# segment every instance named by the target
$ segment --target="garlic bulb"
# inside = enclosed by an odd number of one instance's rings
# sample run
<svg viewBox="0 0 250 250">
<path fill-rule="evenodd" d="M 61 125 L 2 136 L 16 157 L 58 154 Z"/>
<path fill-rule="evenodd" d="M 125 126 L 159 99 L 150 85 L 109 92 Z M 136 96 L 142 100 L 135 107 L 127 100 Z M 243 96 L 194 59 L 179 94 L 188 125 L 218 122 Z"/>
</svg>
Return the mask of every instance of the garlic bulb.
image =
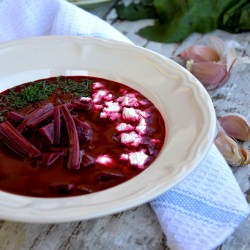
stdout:
<svg viewBox="0 0 250 250">
<path fill-rule="evenodd" d="M 246 141 L 250 140 L 250 126 L 246 118 L 239 114 L 232 114 L 224 116 L 220 120 L 220 124 L 223 128 L 224 130 L 229 136 L 242 141 Z"/>
<path fill-rule="evenodd" d="M 215 62 L 220 60 L 220 57 L 216 50 L 208 46 L 204 45 L 194 45 L 184 50 L 181 54 L 180 52 L 179 57 L 187 61 L 189 60 L 193 60 L 195 62 Z"/>
<path fill-rule="evenodd" d="M 238 57 L 236 50 L 236 47 L 240 47 L 239 46 L 238 42 L 228 41 L 225 42 L 220 39 L 216 37 L 211 36 L 209 46 L 201 45 L 194 45 L 188 48 L 182 52 L 178 55 L 179 58 L 186 61 L 186 67 L 193 75 L 199 79 L 206 89 L 211 90 L 219 87 L 226 83 L 235 65 L 242 63 L 250 63 L 250 57 Z"/>
<path fill-rule="evenodd" d="M 239 146 L 237 142 L 227 135 L 223 128 L 221 127 L 219 123 L 217 123 L 218 131 L 217 137 L 215 139 L 215 144 L 229 165 L 234 166 L 239 166 L 246 165 L 250 163 L 250 152 L 243 148 Z"/>
<path fill-rule="evenodd" d="M 196 63 L 191 60 L 186 62 L 186 68 L 203 84 L 205 88 L 209 90 L 217 88 L 220 84 L 220 86 L 224 84 L 228 79 L 229 78 L 229 74 L 227 70 L 227 65 L 225 64 L 213 62 L 204 62 Z"/>
</svg>

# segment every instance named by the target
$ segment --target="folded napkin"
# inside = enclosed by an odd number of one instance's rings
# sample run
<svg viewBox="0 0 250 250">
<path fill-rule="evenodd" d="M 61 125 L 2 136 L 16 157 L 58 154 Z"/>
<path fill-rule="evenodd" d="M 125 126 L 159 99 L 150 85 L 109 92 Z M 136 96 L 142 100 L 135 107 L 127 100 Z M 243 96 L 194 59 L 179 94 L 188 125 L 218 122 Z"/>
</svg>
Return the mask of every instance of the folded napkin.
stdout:
<svg viewBox="0 0 250 250">
<path fill-rule="evenodd" d="M 249 207 L 229 167 L 215 146 L 213 145 L 205 158 L 193 172 L 180 183 L 169 191 L 157 198 L 151 201 L 151 205 L 158 218 L 167 239 L 167 243 L 171 250 L 200 250 L 213 249 L 224 241 L 235 229 L 240 223 L 249 213 Z M 130 42 L 127 38 L 107 23 L 102 20 L 64 0 L 20 0 L 16 1 L 0 0 L 0 42 L 15 39 L 34 36 L 51 35 L 66 35 L 93 36 L 109 38 Z"/>
<path fill-rule="evenodd" d="M 230 169 L 222 156 L 218 151 L 215 145 L 213 145 L 205 158 L 193 172 L 181 182 L 169 191 L 152 201 L 151 205 L 155 212 L 158 218 L 163 230 L 167 237 L 168 246 L 172 249 L 184 250 L 199 250 L 212 249 L 221 244 L 234 230 L 249 213 L 249 208 L 241 191 Z"/>
</svg>

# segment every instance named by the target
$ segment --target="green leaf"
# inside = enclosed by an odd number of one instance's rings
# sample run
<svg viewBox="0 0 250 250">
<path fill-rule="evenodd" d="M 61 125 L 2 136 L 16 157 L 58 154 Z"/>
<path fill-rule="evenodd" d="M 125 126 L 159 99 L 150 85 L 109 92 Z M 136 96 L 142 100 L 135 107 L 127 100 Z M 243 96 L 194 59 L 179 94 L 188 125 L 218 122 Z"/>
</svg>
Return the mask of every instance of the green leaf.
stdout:
<svg viewBox="0 0 250 250">
<path fill-rule="evenodd" d="M 217 28 L 217 22 L 219 18 L 222 11 L 230 4 L 236 0 L 216 0 L 218 1 L 205 0 L 201 1 L 197 0 L 182 1 L 176 0 L 154 0 L 155 6 L 160 17 L 159 21 L 155 23 L 155 25 L 149 28 L 143 29 L 139 31 L 140 35 L 150 40 L 161 42 L 179 42 L 183 40 L 190 34 L 194 32 L 205 33 L 209 32 Z"/>
<path fill-rule="evenodd" d="M 127 6 L 126 6 L 123 4 L 119 4 L 116 6 L 116 10 L 118 15 L 120 19 L 132 21 L 134 21 L 147 18 L 156 18 L 157 16 L 157 14 L 155 8 L 154 8 L 152 0 L 142 0 L 138 3 L 132 3 Z"/>
<path fill-rule="evenodd" d="M 235 5 L 226 10 L 221 17 L 221 18 L 219 22 L 219 28 L 232 32 L 236 33 L 248 31 L 250 30 L 250 4 L 243 0 L 241 0 Z"/>
<path fill-rule="evenodd" d="M 161 42 L 173 43 L 181 41 L 187 37 L 190 33 L 190 32 L 189 28 L 185 29 L 186 28 L 178 29 L 177 28 L 178 25 L 173 23 L 169 24 L 159 23 L 161 22 L 156 22 L 154 26 L 148 26 L 139 30 L 138 33 L 139 35 L 152 41 Z"/>
<path fill-rule="evenodd" d="M 218 28 L 233 32 L 249 31 L 250 21 L 250 4 L 248 0 L 184 0 L 148 0 L 147 4 L 153 8 L 157 14 L 156 20 L 154 25 L 143 28 L 138 32 L 139 35 L 149 40 L 159 42 L 179 42 L 183 40 L 193 32 L 206 33 Z M 131 20 L 138 20 L 142 15 L 144 19 L 146 14 L 145 11 L 143 15 L 136 14 L 137 8 L 141 5 L 145 4 L 145 0 L 142 0 L 134 6 L 130 5 L 127 7 L 123 7 L 123 13 L 127 13 L 122 17 Z M 149 14 L 146 18 L 150 18 Z"/>
</svg>

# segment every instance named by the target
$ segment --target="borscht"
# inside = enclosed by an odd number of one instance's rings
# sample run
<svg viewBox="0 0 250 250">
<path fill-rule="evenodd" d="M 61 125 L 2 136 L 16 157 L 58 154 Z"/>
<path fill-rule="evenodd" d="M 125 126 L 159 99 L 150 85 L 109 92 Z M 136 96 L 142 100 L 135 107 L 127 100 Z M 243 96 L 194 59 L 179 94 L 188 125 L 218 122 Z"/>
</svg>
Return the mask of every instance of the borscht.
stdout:
<svg viewBox="0 0 250 250">
<path fill-rule="evenodd" d="M 152 102 L 140 93 L 127 85 L 101 78 L 80 76 L 58 76 L 26 83 L 7 90 L 0 94 L 0 190 L 15 194 L 36 197 L 63 197 L 87 194 L 104 190 L 122 183 L 134 177 L 149 167 L 156 158 L 163 146 L 166 135 L 165 122 L 159 111 Z"/>
</svg>

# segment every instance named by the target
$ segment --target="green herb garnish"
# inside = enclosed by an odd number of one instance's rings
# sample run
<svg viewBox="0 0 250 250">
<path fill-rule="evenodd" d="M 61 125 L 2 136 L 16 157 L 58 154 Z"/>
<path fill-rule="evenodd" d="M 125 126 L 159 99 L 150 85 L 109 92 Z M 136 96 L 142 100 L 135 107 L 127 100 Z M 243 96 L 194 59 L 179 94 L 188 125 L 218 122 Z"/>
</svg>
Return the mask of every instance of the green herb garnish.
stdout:
<svg viewBox="0 0 250 250">
<path fill-rule="evenodd" d="M 20 109 L 32 103 L 46 99 L 51 94 L 54 92 L 57 86 L 54 84 L 49 84 L 45 81 L 40 81 L 33 84 L 31 84 L 26 87 L 25 87 L 20 91 L 18 91 L 18 88 L 14 88 L 10 89 L 8 94 L 5 95 L 1 95 L 0 99 L 1 99 L 0 107 L 2 108 L 5 107 L 9 109 L 9 110 Z"/>
<path fill-rule="evenodd" d="M 79 82 L 77 82 L 71 79 L 64 78 L 60 76 L 61 77 L 57 77 L 57 82 L 59 89 L 60 89 L 65 93 L 70 93 L 73 97 L 76 96 L 89 96 L 91 91 L 91 90 L 90 86 L 93 81 L 88 79 L 83 79 Z"/>
<path fill-rule="evenodd" d="M 64 94 L 70 94 L 72 98 L 82 96 L 89 96 L 91 92 L 90 84 L 94 81 L 87 79 L 82 79 L 79 81 L 75 81 L 62 76 L 57 77 L 55 81 L 50 81 L 50 79 L 46 80 L 37 81 L 33 82 L 26 86 L 20 89 L 20 87 L 11 88 L 8 93 L 4 94 L 0 94 L 0 115 L 9 110 L 18 110 L 24 107 L 33 103 L 47 99 L 50 95 L 56 91 L 57 94 L 63 93 Z"/>
</svg>

